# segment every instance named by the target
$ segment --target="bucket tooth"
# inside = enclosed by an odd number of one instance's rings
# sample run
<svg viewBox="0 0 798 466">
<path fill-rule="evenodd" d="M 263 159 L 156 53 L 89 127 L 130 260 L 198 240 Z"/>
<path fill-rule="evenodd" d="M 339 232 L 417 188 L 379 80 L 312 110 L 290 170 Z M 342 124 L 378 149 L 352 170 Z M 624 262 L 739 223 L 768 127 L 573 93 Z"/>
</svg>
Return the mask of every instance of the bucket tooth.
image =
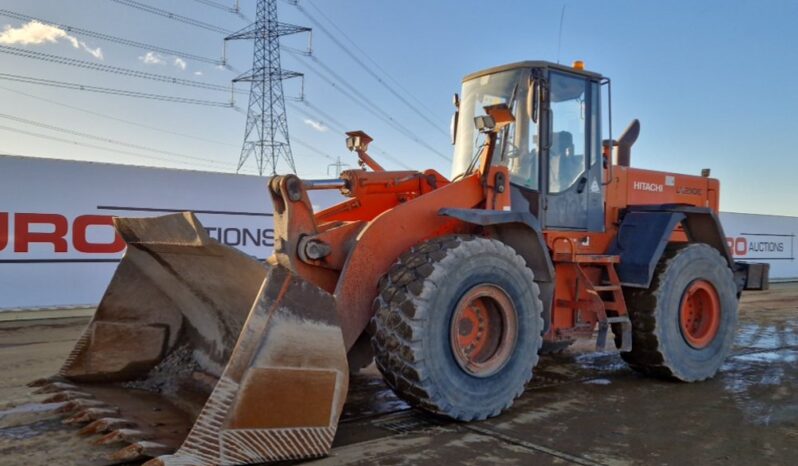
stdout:
<svg viewBox="0 0 798 466">
<path fill-rule="evenodd" d="M 80 410 L 91 408 L 107 407 L 108 405 L 102 401 L 90 399 L 77 399 L 65 402 L 55 410 L 55 413 L 60 414 L 68 415 Z"/>
<path fill-rule="evenodd" d="M 146 458 L 150 458 L 171 453 L 173 450 L 165 445 L 150 441 L 138 441 L 111 454 L 109 459 L 116 461 L 136 461 Z"/>
<path fill-rule="evenodd" d="M 33 388 L 41 387 L 54 382 L 63 382 L 63 378 L 59 376 L 49 376 L 51 377 L 40 378 L 30 382 L 27 385 L 28 387 Z"/>
<path fill-rule="evenodd" d="M 90 399 L 94 399 L 95 397 L 88 393 L 77 391 L 71 390 L 67 390 L 52 395 L 44 400 L 43 403 L 53 403 L 60 402 L 83 399 L 84 400 Z"/>
<path fill-rule="evenodd" d="M 75 391 L 79 388 L 76 386 L 68 383 L 60 382 L 50 382 L 40 386 L 37 390 L 33 391 L 33 394 L 37 395 L 40 394 L 47 394 L 56 393 L 64 391 Z"/>
<path fill-rule="evenodd" d="M 105 417 L 94 421 L 82 428 L 79 432 L 80 435 L 89 435 L 105 433 L 115 430 L 135 427 L 135 423 L 126 419 L 120 418 Z"/>
<path fill-rule="evenodd" d="M 118 429 L 107 434 L 94 442 L 97 445 L 103 445 L 115 443 L 133 443 L 145 440 L 149 440 L 152 436 L 152 435 L 140 430 L 132 429 Z"/>
<path fill-rule="evenodd" d="M 120 410 L 111 408 L 87 408 L 64 420 L 63 423 L 68 424 L 72 424 L 87 423 L 106 417 L 118 415 Z"/>
<path fill-rule="evenodd" d="M 166 466 L 165 459 L 169 457 L 168 456 L 164 457 L 163 456 L 161 457 L 155 458 L 148 461 L 143 464 L 142 466 Z M 190 465 L 188 466 L 192 466 L 194 465 Z"/>
</svg>

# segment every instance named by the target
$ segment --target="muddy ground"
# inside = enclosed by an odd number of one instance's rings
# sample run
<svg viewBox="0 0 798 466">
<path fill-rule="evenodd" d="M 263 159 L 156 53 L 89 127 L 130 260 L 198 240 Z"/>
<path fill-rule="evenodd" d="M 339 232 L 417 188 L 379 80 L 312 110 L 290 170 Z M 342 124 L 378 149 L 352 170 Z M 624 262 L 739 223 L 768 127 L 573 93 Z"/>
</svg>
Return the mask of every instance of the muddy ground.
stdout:
<svg viewBox="0 0 798 466">
<path fill-rule="evenodd" d="M 591 342 L 581 342 L 561 355 L 543 358 L 527 391 L 508 413 L 485 422 L 466 424 L 448 422 L 413 410 L 394 397 L 372 370 L 353 377 L 349 399 L 331 456 L 314 464 L 374 464 L 397 465 L 489 464 L 668 465 L 759 464 L 798 465 L 798 284 L 780 284 L 765 292 L 751 292 L 744 296 L 735 348 L 716 379 L 695 385 L 648 379 L 629 370 L 616 353 L 591 353 Z M 27 381 L 54 373 L 87 322 L 86 318 L 0 323 L 0 464 L 8 466 L 55 464 L 65 466 L 102 464 L 110 449 L 93 447 L 86 438 L 76 437 L 74 427 L 64 425 L 24 386 Z"/>
</svg>

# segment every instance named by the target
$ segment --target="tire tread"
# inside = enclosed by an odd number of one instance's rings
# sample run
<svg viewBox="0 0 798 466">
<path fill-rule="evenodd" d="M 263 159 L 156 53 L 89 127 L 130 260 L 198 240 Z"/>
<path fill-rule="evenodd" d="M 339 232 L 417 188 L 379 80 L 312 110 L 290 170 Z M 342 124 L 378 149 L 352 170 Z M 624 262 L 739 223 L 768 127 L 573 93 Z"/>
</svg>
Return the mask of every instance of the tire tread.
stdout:
<svg viewBox="0 0 798 466">
<path fill-rule="evenodd" d="M 372 340 L 376 365 L 387 383 L 399 397 L 415 406 L 460 420 L 482 420 L 496 415 L 511 406 L 514 400 L 524 392 L 524 386 L 532 379 L 532 370 L 538 359 L 537 350 L 534 354 L 523 384 L 515 391 L 515 396 L 500 409 L 486 412 L 477 406 L 468 411 L 454 407 L 446 401 L 425 372 L 423 350 L 420 344 L 422 326 L 431 311 L 428 299 L 440 281 L 444 280 L 456 261 L 451 259 L 462 258 L 476 253 L 488 251 L 492 254 L 505 256 L 521 267 L 527 276 L 533 296 L 539 299 L 539 290 L 531 270 L 527 268 L 525 262 L 512 248 L 498 241 L 469 235 L 454 235 L 434 239 L 421 244 L 402 254 L 381 280 L 379 293 L 374 303 L 375 313 L 371 320 Z M 543 329 L 543 318 L 539 315 L 539 328 Z M 543 340 L 539 339 L 538 350 Z"/>
</svg>

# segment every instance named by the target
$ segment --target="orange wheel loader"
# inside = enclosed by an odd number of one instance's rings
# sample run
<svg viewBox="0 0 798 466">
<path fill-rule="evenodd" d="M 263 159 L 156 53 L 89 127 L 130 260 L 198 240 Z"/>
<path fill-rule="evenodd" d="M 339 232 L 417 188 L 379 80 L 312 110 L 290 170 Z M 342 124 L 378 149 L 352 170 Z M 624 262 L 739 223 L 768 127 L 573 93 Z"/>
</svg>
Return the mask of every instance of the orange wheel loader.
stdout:
<svg viewBox="0 0 798 466">
<path fill-rule="evenodd" d="M 580 337 L 595 337 L 598 351 L 611 339 L 631 369 L 693 383 L 714 376 L 732 346 L 741 291 L 763 274 L 762 265 L 734 263 L 718 218 L 719 181 L 709 177 L 657 172 L 630 167 L 631 148 L 640 130 L 635 120 L 617 140 L 601 138 L 611 120 L 602 113 L 603 95 L 609 100 L 610 80 L 582 68 L 531 60 L 481 71 L 465 77 L 460 97 L 455 96 L 453 176 L 450 180 L 435 171 L 386 171 L 366 153 L 371 137 L 360 131 L 348 133 L 347 146 L 359 155 L 361 167 L 332 180 L 303 180 L 293 175 L 273 177 L 268 186 L 274 206 L 275 252 L 266 264 L 213 241 L 190 212 L 155 218 L 116 218 L 115 225 L 128 248 L 93 318 L 57 376 L 32 383 L 85 434 L 100 435 L 98 443 L 120 443 L 111 460 L 121 462 L 150 458 L 146 465 L 191 466 L 239 465 L 323 456 L 330 450 L 347 393 L 349 374 L 373 360 L 389 386 L 411 405 L 461 421 L 481 420 L 507 411 L 529 382 L 541 352 L 561 350 Z M 339 189 L 345 201 L 314 213 L 308 191 Z"/>
</svg>

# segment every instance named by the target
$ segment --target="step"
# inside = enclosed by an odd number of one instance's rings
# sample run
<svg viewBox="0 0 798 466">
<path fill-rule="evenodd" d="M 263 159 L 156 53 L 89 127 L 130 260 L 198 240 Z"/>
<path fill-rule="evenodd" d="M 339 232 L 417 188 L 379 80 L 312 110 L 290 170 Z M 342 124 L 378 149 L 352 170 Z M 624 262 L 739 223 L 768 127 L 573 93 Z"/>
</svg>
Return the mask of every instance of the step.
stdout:
<svg viewBox="0 0 798 466">
<path fill-rule="evenodd" d="M 619 291 L 621 290 L 621 286 L 619 285 L 594 285 L 593 288 L 596 291 Z"/>
<path fill-rule="evenodd" d="M 617 316 L 615 317 L 609 317 L 606 319 L 606 323 L 610 324 L 621 323 L 626 323 L 630 322 L 628 316 Z"/>
<path fill-rule="evenodd" d="M 552 255 L 553 261 L 558 262 L 582 264 L 595 265 L 608 265 L 620 263 L 620 256 L 616 255 L 583 254 L 572 255 L 568 253 L 557 252 Z"/>
<path fill-rule="evenodd" d="M 578 263 L 597 264 L 615 264 L 620 263 L 620 255 L 607 255 L 585 254 L 579 254 L 574 257 L 574 262 Z"/>
</svg>

